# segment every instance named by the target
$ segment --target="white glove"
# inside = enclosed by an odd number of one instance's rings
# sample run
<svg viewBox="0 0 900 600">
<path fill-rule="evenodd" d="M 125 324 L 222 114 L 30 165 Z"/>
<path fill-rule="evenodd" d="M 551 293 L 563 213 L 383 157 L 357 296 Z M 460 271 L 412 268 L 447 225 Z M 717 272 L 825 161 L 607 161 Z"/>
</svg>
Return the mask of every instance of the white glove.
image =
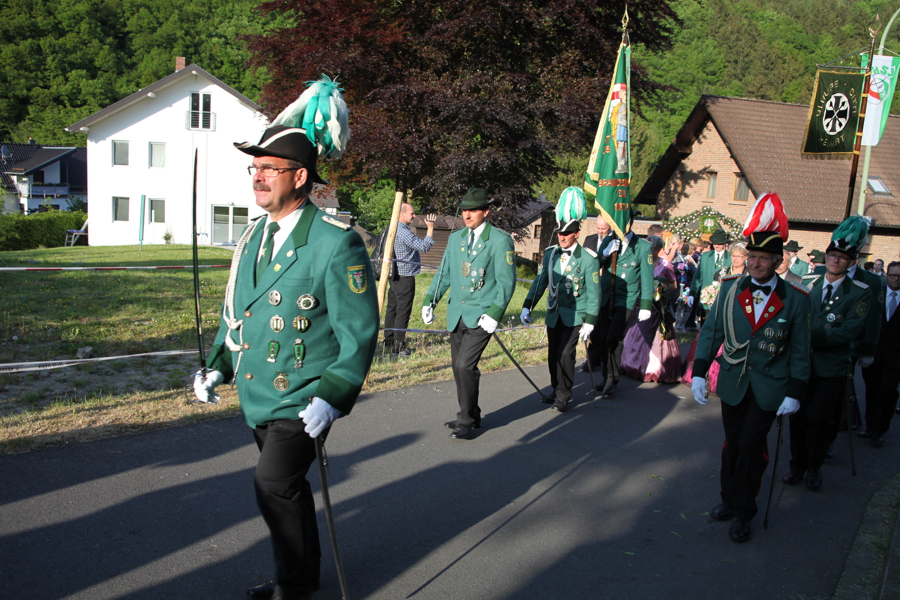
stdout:
<svg viewBox="0 0 900 600">
<path fill-rule="evenodd" d="M 222 373 L 216 370 L 207 371 L 206 377 L 204 378 L 201 370 L 194 374 L 193 388 L 198 402 L 217 404 L 220 396 L 214 393 L 214 388 L 225 380 Z"/>
<path fill-rule="evenodd" d="M 638 316 L 638 320 L 641 321 L 645 321 L 651 318 L 651 311 L 646 309 L 641 309 L 639 312 Z"/>
<path fill-rule="evenodd" d="M 786 397 L 776 412 L 776 416 L 789 415 L 796 413 L 800 408 L 800 401 L 790 397 Z"/>
<path fill-rule="evenodd" d="M 306 425 L 304 431 L 309 434 L 311 438 L 315 438 L 323 431 L 327 428 L 340 416 L 340 412 L 325 401 L 318 397 L 313 397 L 310 404 L 302 411 L 297 414 L 303 420 Z"/>
<path fill-rule="evenodd" d="M 687 305 L 690 309 L 693 305 L 694 301 L 694 297 L 690 295 L 688 297 L 687 295 L 686 302 Z"/>
<path fill-rule="evenodd" d="M 608 257 L 614 252 L 620 250 L 621 246 L 621 241 L 617 239 L 610 241 L 608 246 L 604 249 L 603 254 L 604 258 Z"/>
<path fill-rule="evenodd" d="M 527 308 L 523 308 L 520 316 L 520 320 L 523 324 L 530 325 L 534 323 L 530 316 L 531 314 L 531 310 Z"/>
<path fill-rule="evenodd" d="M 581 328 L 579 332 L 579 337 L 581 341 L 585 342 L 589 341 L 591 333 L 594 329 L 594 325 L 586 323 L 584 323 Z"/>
<path fill-rule="evenodd" d="M 486 314 L 483 314 L 480 318 L 478 322 L 478 326 L 485 330 L 488 334 L 493 334 L 497 327 L 498 322 Z"/>
<path fill-rule="evenodd" d="M 864 369 L 870 367 L 874 362 L 874 356 L 861 356 L 858 361 L 859 366 Z"/>
<path fill-rule="evenodd" d="M 430 306 L 423 306 L 422 311 L 422 319 L 426 325 L 433 323 L 434 319 L 433 312 L 433 308 Z"/>
<path fill-rule="evenodd" d="M 708 402 L 708 398 L 706 396 L 706 390 L 707 386 L 706 379 L 702 377 L 693 377 L 692 379 L 691 390 L 694 396 L 694 399 L 700 404 L 705 406 Z"/>
</svg>

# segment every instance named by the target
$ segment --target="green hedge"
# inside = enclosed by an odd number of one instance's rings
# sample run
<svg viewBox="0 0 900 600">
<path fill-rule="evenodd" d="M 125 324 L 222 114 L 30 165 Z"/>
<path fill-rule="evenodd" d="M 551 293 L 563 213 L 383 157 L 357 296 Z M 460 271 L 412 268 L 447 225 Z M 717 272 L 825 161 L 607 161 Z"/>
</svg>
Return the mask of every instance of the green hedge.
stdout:
<svg viewBox="0 0 900 600">
<path fill-rule="evenodd" d="M 83 212 L 69 212 L 51 211 L 32 215 L 12 214 L 0 215 L 0 251 L 15 251 L 32 249 L 40 247 L 59 247 L 64 246 L 67 230 L 72 229 L 79 229 L 85 222 L 87 215 Z"/>
</svg>

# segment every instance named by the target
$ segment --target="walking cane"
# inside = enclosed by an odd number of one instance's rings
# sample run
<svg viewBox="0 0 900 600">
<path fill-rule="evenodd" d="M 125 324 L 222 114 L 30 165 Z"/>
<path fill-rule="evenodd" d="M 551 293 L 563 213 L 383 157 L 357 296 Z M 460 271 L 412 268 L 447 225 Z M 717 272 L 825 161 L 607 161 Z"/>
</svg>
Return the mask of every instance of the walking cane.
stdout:
<svg viewBox="0 0 900 600">
<path fill-rule="evenodd" d="M 315 448 L 320 479 L 322 497 L 326 516 L 326 520 L 334 556 L 335 562 L 343 598 L 343 600 L 350 600 L 347 584 L 340 558 L 327 482 L 325 467 L 326 465 L 321 437 L 317 436 L 315 439 Z"/>
<path fill-rule="evenodd" d="M 519 364 L 513 357 L 501 340 L 495 331 L 492 335 L 509 358 L 522 374 L 535 389 L 541 397 L 542 401 L 549 399 L 544 394 L 525 372 Z"/>
<path fill-rule="evenodd" d="M 772 469 L 772 477 L 763 525 L 764 529 L 768 529 L 768 524 L 769 514 L 777 470 L 778 459 L 780 454 L 780 450 L 782 442 L 782 434 L 783 416 L 778 416 L 777 419 L 778 439 L 776 443 L 776 449 L 775 458 Z"/>
</svg>

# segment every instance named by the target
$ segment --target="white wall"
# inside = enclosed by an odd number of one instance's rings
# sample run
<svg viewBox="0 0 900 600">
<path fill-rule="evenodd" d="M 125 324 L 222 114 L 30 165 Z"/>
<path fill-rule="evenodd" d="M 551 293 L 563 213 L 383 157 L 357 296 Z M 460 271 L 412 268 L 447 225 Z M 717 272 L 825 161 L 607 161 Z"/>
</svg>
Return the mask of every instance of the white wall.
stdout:
<svg viewBox="0 0 900 600">
<path fill-rule="evenodd" d="M 251 218 L 264 213 L 255 204 L 247 168 L 252 159 L 233 147 L 233 142 L 258 141 L 265 127 L 265 119 L 238 101 L 235 97 L 199 75 L 186 77 L 157 92 L 155 98 L 146 97 L 120 111 L 90 126 L 87 143 L 89 227 L 91 245 L 126 245 L 139 243 L 140 229 L 141 195 L 146 196 L 143 244 L 162 244 L 166 230 L 173 234 L 172 243 L 190 244 L 192 228 L 192 186 L 194 151 L 198 151 L 198 230 L 211 235 L 200 238 L 201 243 L 210 243 L 212 228 L 212 204 L 249 206 Z M 185 124 L 190 107 L 190 92 L 211 93 L 211 108 L 216 117 L 215 130 L 188 130 Z M 129 141 L 129 165 L 112 165 L 113 141 Z M 129 197 L 129 221 L 113 221 L 113 196 Z M 166 143 L 165 167 L 150 167 L 150 142 Z M 166 223 L 150 223 L 150 198 L 165 199 Z"/>
</svg>

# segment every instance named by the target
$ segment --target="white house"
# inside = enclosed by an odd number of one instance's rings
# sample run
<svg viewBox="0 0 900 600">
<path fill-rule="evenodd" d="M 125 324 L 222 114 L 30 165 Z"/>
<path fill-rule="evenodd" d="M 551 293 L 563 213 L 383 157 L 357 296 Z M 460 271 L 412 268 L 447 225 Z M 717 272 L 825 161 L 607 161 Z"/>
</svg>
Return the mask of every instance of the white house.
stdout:
<svg viewBox="0 0 900 600">
<path fill-rule="evenodd" d="M 163 244 L 168 233 L 172 243 L 191 244 L 194 159 L 197 154 L 197 193 L 199 242 L 207 244 L 234 244 L 250 219 L 264 213 L 255 203 L 247 168 L 251 158 L 234 148 L 233 142 L 258 141 L 267 123 L 258 105 L 194 63 L 68 127 L 66 131 L 87 133 L 88 200 L 90 245 Z"/>
</svg>

